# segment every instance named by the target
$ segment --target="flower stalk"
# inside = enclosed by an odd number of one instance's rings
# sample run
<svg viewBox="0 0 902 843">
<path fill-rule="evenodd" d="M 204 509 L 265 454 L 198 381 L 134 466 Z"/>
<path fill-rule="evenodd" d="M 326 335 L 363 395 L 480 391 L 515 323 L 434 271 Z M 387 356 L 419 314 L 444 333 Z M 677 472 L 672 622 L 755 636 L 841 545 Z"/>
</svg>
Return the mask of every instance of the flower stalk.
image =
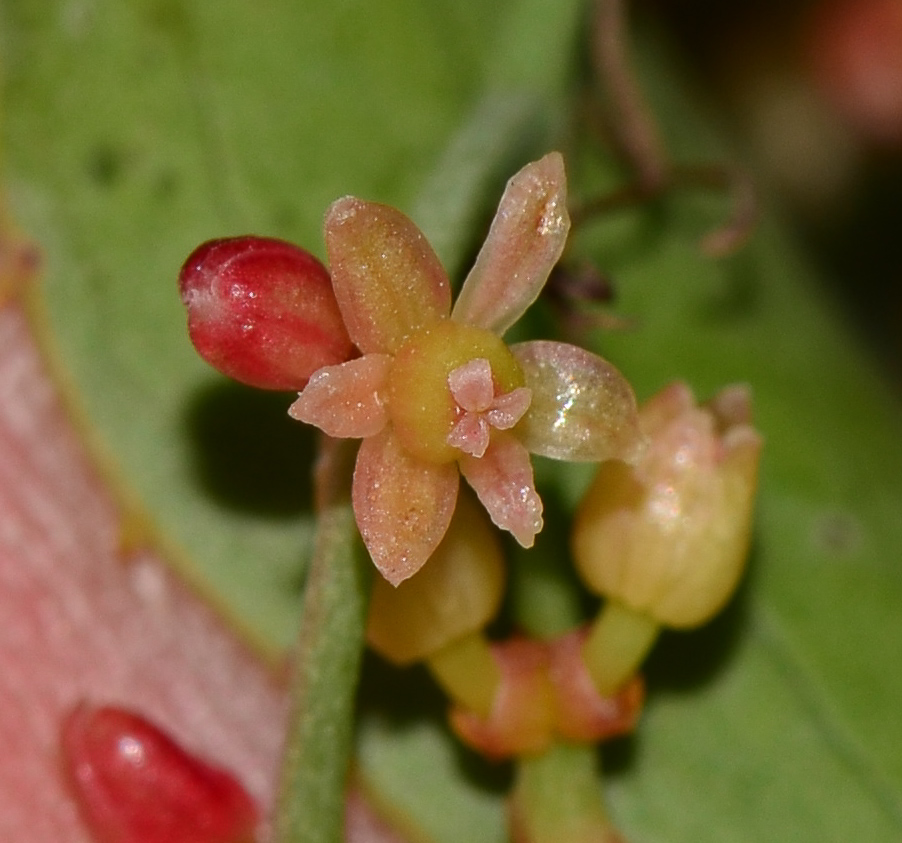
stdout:
<svg viewBox="0 0 902 843">
<path fill-rule="evenodd" d="M 557 742 L 540 755 L 520 758 L 517 767 L 516 780 L 509 804 L 509 815 L 513 843 L 617 843 L 620 839 L 610 822 L 604 801 L 596 749 L 593 745 Z"/>
<path fill-rule="evenodd" d="M 493 706 L 501 679 L 500 671 L 490 649 L 488 642 L 481 633 L 475 632 L 454 642 L 428 657 L 426 663 L 430 672 L 452 701 L 485 718 L 489 715 Z"/>
<path fill-rule="evenodd" d="M 657 639 L 660 627 L 654 619 L 615 600 L 608 600 L 592 624 L 582 649 L 582 656 L 594 684 L 600 694 L 607 696 L 616 693 L 637 671 Z"/>
<path fill-rule="evenodd" d="M 317 476 L 319 513 L 314 551 L 306 587 L 294 669 L 292 703 L 274 820 L 273 843 L 341 843 L 344 838 L 343 822 L 346 786 L 352 746 L 354 703 L 363 648 L 371 569 L 359 539 L 349 496 L 348 445 L 327 439 Z"/>
</svg>

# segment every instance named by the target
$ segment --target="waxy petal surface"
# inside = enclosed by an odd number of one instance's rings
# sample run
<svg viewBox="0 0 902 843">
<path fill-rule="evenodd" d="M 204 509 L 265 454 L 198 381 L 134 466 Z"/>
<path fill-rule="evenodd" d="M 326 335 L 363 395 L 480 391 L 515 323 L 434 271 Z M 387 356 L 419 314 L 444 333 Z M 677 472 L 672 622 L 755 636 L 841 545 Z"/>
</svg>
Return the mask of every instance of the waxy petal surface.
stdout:
<svg viewBox="0 0 902 843">
<path fill-rule="evenodd" d="M 489 361 L 484 358 L 476 358 L 453 370 L 448 377 L 448 383 L 452 396 L 461 409 L 473 412 L 479 412 L 487 410 L 492 404 L 494 397 L 494 386 L 491 367 Z"/>
<path fill-rule="evenodd" d="M 512 434 L 496 435 L 482 458 L 463 456 L 460 460 L 460 470 L 483 504 L 495 525 L 510 532 L 523 547 L 533 546 L 535 535 L 542 530 L 542 503 L 535 489 L 533 470 L 528 451 Z"/>
<path fill-rule="evenodd" d="M 455 506 L 459 482 L 457 466 L 454 462 L 437 465 L 418 460 L 408 455 L 397 440 L 391 427 L 379 434 L 363 440 L 357 459 L 352 491 L 353 507 L 360 532 L 376 567 L 389 582 L 396 585 L 416 573 L 432 554 L 447 531 Z"/>
<path fill-rule="evenodd" d="M 337 438 L 363 438 L 379 433 L 387 423 L 387 415 L 380 393 L 386 381 L 391 362 L 391 356 L 379 354 L 370 354 L 342 364 L 322 368 L 314 374 L 288 412 L 292 418 L 316 426 L 328 435 Z"/>
<path fill-rule="evenodd" d="M 415 224 L 399 211 L 388 206 L 364 201 L 353 197 L 344 197 L 331 204 L 325 218 L 325 237 L 336 298 L 350 336 L 362 352 L 394 353 L 409 335 L 450 314 L 450 285 L 446 274 L 433 250 Z"/>
<path fill-rule="evenodd" d="M 520 318 L 537 297 L 563 250 L 569 230 L 564 163 L 560 153 L 554 152 L 525 167 L 509 180 L 486 240 L 460 292 L 453 311 L 453 318 L 457 321 L 490 330 L 501 335 Z"/>
<path fill-rule="evenodd" d="M 467 489 L 458 495 L 453 518 L 445 536 L 435 552 L 417 575 L 395 587 L 381 577 L 374 577 L 367 628 L 367 642 L 381 656 L 398 665 L 410 665 L 438 652 L 461 637 L 480 631 L 495 617 L 503 600 L 506 575 L 506 566 L 498 530 L 492 525 L 480 504 Z"/>
<path fill-rule="evenodd" d="M 501 680 L 489 717 L 481 717 L 474 712 L 455 705 L 449 715 L 451 728 L 461 740 L 487 757 L 498 760 L 512 756 L 537 754 L 547 750 L 553 736 L 555 709 L 554 690 L 548 676 L 549 652 L 545 643 L 518 637 L 492 645 L 492 655 L 500 670 Z"/>
<path fill-rule="evenodd" d="M 570 461 L 600 461 L 613 458 L 630 460 L 636 456 L 643 442 L 638 422 L 638 409 L 632 388 L 616 368 L 602 358 L 576 346 L 551 341 L 531 341 L 510 346 L 512 352 L 522 367 L 528 388 L 532 390 L 532 402 L 526 415 L 516 429 L 517 435 L 529 451 L 543 456 Z"/>
<path fill-rule="evenodd" d="M 570 631 L 549 644 L 550 661 L 549 674 L 555 690 L 556 716 L 556 732 L 561 737 L 572 742 L 597 742 L 632 732 L 640 716 L 644 699 L 644 682 L 638 673 L 613 695 L 603 696 L 596 687 L 583 657 L 583 648 L 587 635 L 587 628 Z"/>
<path fill-rule="evenodd" d="M 468 412 L 463 414 L 453 427 L 447 438 L 448 444 L 474 457 L 481 458 L 488 447 L 490 440 L 490 424 L 482 414 Z"/>
<path fill-rule="evenodd" d="M 494 401 L 492 406 L 486 414 L 488 420 L 491 426 L 503 430 L 511 429 L 521 420 L 528 410 L 532 401 L 532 393 L 528 388 L 520 387 L 508 393 L 498 396 Z"/>
<path fill-rule="evenodd" d="M 673 421 L 696 407 L 696 400 L 692 390 L 685 382 L 675 381 L 662 389 L 644 402 L 639 412 L 641 429 L 649 437 L 654 437 L 667 428 Z"/>
</svg>

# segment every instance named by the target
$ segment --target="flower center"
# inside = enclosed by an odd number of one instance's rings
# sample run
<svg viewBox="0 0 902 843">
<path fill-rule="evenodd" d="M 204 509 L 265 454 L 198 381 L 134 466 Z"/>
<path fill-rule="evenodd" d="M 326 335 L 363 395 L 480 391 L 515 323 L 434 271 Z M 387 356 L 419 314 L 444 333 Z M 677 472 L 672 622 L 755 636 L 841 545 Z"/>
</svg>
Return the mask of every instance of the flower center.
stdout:
<svg viewBox="0 0 902 843">
<path fill-rule="evenodd" d="M 531 391 L 523 386 L 506 393 L 497 394 L 490 364 L 486 358 L 476 358 L 453 370 L 448 377 L 448 384 L 457 409 L 455 424 L 446 439 L 447 443 L 474 457 L 482 458 L 489 444 L 491 427 L 502 430 L 511 429 L 524 415 L 531 402 Z"/>
<path fill-rule="evenodd" d="M 531 397 L 518 363 L 500 338 L 486 330 L 443 320 L 411 336 L 396 354 L 389 377 L 386 404 L 395 432 L 404 448 L 416 457 L 432 463 L 449 462 L 461 456 L 461 451 L 478 457 L 485 453 L 492 428 L 507 429 L 514 426 L 528 408 Z"/>
</svg>

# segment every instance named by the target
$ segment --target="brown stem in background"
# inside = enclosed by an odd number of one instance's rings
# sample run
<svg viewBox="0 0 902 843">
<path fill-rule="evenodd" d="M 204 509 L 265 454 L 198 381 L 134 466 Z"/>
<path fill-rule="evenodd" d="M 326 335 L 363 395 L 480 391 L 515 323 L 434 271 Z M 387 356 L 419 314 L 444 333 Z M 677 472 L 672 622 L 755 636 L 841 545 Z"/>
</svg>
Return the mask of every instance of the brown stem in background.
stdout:
<svg viewBox="0 0 902 843">
<path fill-rule="evenodd" d="M 607 213 L 637 205 L 660 196 L 672 189 L 722 189 L 731 193 L 731 211 L 727 220 L 720 226 L 704 235 L 699 246 L 705 254 L 711 257 L 721 257 L 729 254 L 741 247 L 752 233 L 758 217 L 758 204 L 753 184 L 748 175 L 739 169 L 716 165 L 675 166 L 655 190 L 650 190 L 641 181 L 625 185 L 607 194 L 592 199 L 570 209 L 571 225 L 576 228 L 593 218 Z"/>
<path fill-rule="evenodd" d="M 642 204 L 655 196 L 657 192 L 649 192 L 640 184 L 634 183 L 621 186 L 609 193 L 595 197 L 577 205 L 572 206 L 569 211 L 572 229 L 577 229 L 596 217 L 615 211 L 624 209 Z"/>
<path fill-rule="evenodd" d="M 710 188 L 727 190 L 731 196 L 731 212 L 726 222 L 702 237 L 699 248 L 710 257 L 725 256 L 742 246 L 753 230 L 758 214 L 755 192 L 749 176 L 740 170 L 721 166 L 673 166 L 667 154 L 651 110 L 646 101 L 630 61 L 627 25 L 627 0 L 596 0 L 592 24 L 592 54 L 597 76 L 607 93 L 611 135 L 635 175 L 634 182 L 571 210 L 571 217 L 574 227 L 597 215 L 653 199 L 674 188 Z"/>
<path fill-rule="evenodd" d="M 703 252 L 712 257 L 724 256 L 737 250 L 748 240 L 757 222 L 758 216 L 758 202 L 753 182 L 747 173 L 737 168 L 713 165 L 707 166 L 680 168 L 677 186 L 723 188 L 731 194 L 731 212 L 727 220 L 720 226 L 710 231 L 701 239 L 700 246 Z"/>
<path fill-rule="evenodd" d="M 627 0 L 596 0 L 592 26 L 592 54 L 597 76 L 605 86 L 609 99 L 609 107 L 616 143 L 636 174 L 639 188 L 647 193 L 657 192 L 667 180 L 670 165 L 653 116 L 646 102 L 629 60 L 626 9 Z"/>
</svg>

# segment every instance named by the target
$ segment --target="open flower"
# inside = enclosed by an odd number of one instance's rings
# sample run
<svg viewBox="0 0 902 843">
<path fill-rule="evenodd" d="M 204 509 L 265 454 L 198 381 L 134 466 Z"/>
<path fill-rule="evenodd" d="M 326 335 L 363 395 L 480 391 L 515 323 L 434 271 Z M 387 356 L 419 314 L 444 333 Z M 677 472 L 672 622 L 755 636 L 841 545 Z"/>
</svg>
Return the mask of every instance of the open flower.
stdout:
<svg viewBox="0 0 902 843">
<path fill-rule="evenodd" d="M 315 371 L 289 412 L 295 418 L 315 425 L 331 436 L 362 438 L 353 483 L 353 506 L 362 537 L 379 571 L 395 585 L 418 571 L 444 536 L 452 515 L 462 473 L 497 526 L 510 531 L 523 546 L 530 546 L 542 525 L 542 505 L 534 485 L 530 452 L 561 459 L 598 460 L 629 454 L 640 438 L 633 390 L 615 368 L 602 359 L 572 345 L 534 340 L 508 347 L 500 338 L 535 300 L 562 251 L 569 228 L 563 159 L 554 152 L 522 169 L 509 181 L 486 241 L 452 308 L 449 279 L 424 236 L 408 218 L 393 208 L 348 197 L 336 201 L 326 213 L 325 234 L 334 290 L 348 333 L 363 356 Z"/>
</svg>

